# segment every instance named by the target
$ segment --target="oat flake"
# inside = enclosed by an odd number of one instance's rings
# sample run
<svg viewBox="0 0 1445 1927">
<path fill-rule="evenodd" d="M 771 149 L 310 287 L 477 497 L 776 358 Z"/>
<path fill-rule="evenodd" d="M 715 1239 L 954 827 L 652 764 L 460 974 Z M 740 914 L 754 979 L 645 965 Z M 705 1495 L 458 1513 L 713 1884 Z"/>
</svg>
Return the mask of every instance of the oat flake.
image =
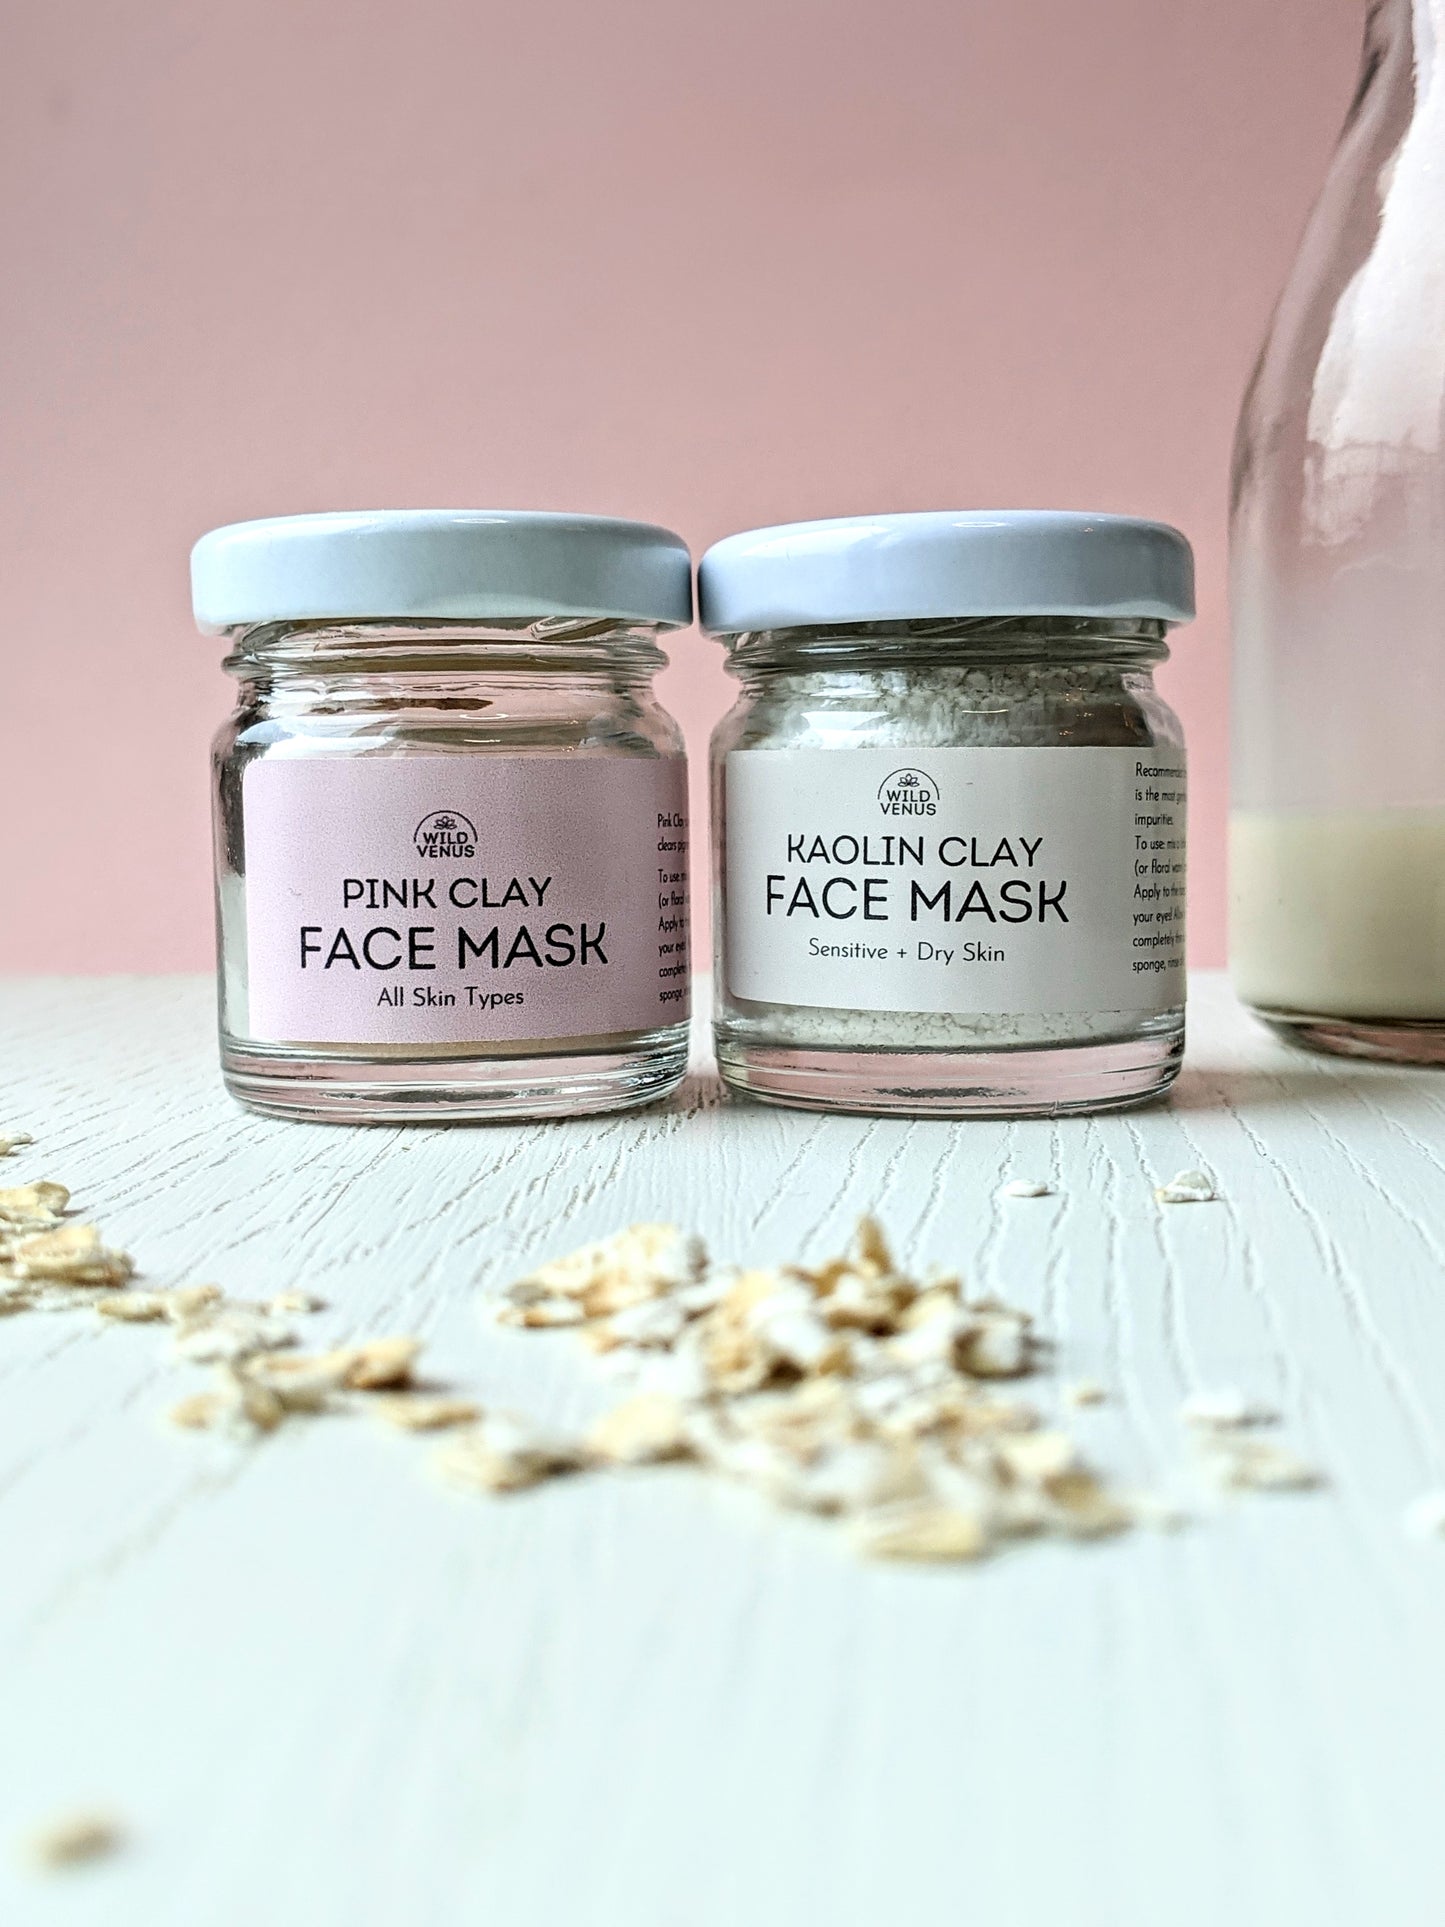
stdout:
<svg viewBox="0 0 1445 1927">
<path fill-rule="evenodd" d="M 67 1869 L 111 1855 L 123 1845 L 123 1832 L 118 1822 L 109 1814 L 82 1811 L 57 1818 L 34 1831 L 24 1843 L 27 1858 L 41 1871 L 52 1872 Z"/>
<path fill-rule="evenodd" d="M 1272 1423 L 1277 1415 L 1272 1410 L 1251 1400 L 1242 1392 L 1231 1389 L 1193 1393 L 1183 1401 L 1179 1409 L 1179 1417 L 1185 1424 L 1203 1429 L 1230 1430 Z"/>
<path fill-rule="evenodd" d="M 1065 1388 L 1063 1396 L 1066 1404 L 1075 1408 L 1093 1407 L 1107 1402 L 1108 1392 L 1104 1385 L 1097 1380 L 1085 1379 L 1076 1382 Z"/>
<path fill-rule="evenodd" d="M 391 1425 L 406 1431 L 436 1431 L 473 1423 L 481 1416 L 479 1405 L 465 1398 L 415 1393 L 380 1394 L 368 1401 L 366 1409 Z"/>
<path fill-rule="evenodd" d="M 1166 1204 L 1199 1203 L 1214 1201 L 1218 1195 L 1211 1181 L 1205 1173 L 1196 1169 L 1183 1170 L 1154 1190 L 1157 1201 Z"/>
</svg>

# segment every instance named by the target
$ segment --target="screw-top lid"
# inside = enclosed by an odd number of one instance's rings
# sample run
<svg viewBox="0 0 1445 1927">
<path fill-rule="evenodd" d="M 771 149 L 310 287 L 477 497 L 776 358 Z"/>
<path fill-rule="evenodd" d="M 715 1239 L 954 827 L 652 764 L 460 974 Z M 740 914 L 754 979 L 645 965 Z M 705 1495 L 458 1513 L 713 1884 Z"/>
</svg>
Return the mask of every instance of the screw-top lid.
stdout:
<svg viewBox="0 0 1445 1927">
<path fill-rule="evenodd" d="M 502 510 L 402 510 L 311 514 L 243 522 L 216 529 L 199 540 L 191 554 L 193 606 L 197 624 L 207 634 L 271 621 L 318 619 L 453 619 L 482 622 L 534 618 L 595 618 L 682 628 L 692 620 L 691 563 L 683 538 L 658 526 L 597 516 Z"/>
<path fill-rule="evenodd" d="M 1020 615 L 1120 616 L 1182 623 L 1194 615 L 1192 551 L 1184 536 L 1166 524 L 1120 516 L 1031 510 L 913 513 L 803 522 L 754 530 L 728 537 L 706 550 L 699 567 L 700 622 L 707 631 L 723 635 L 834 623 Z"/>
</svg>

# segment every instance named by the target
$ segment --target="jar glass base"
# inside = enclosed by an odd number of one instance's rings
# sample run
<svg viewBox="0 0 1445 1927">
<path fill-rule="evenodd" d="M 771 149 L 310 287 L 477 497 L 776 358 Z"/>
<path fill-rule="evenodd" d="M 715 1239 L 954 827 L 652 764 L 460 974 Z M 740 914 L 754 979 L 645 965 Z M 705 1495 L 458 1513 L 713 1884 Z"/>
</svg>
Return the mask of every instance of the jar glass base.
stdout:
<svg viewBox="0 0 1445 1927">
<path fill-rule="evenodd" d="M 496 1056 L 369 1059 L 252 1045 L 222 1035 L 221 1056 L 226 1088 L 245 1107 L 270 1116 L 342 1124 L 468 1123 L 585 1115 L 640 1107 L 668 1095 L 682 1081 L 688 1062 L 688 1032 L 686 1026 L 654 1035 L 623 1050 L 509 1058 Z"/>
<path fill-rule="evenodd" d="M 1251 1011 L 1287 1042 L 1318 1052 L 1399 1064 L 1445 1067 L 1445 1022 L 1422 1019 L 1350 1019 L 1249 1006 Z"/>
<path fill-rule="evenodd" d="M 811 1110 L 940 1118 L 1057 1116 L 1133 1108 L 1162 1094 L 1174 1083 L 1183 1057 L 1183 1025 L 1175 1031 L 1110 1043 L 987 1052 L 900 1052 L 776 1046 L 717 1037 L 717 1056 L 722 1079 L 732 1089 L 768 1103 Z"/>
</svg>

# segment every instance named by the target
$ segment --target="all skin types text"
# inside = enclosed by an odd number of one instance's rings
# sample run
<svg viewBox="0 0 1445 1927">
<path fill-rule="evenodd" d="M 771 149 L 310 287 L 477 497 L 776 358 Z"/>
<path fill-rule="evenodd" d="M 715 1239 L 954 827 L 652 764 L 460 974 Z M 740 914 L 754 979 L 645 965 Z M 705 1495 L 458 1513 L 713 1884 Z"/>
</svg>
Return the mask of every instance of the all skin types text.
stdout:
<svg viewBox="0 0 1445 1927">
<path fill-rule="evenodd" d="M 438 946 L 444 946 L 458 972 L 476 965 L 501 972 L 527 966 L 542 970 L 607 965 L 606 922 L 533 921 L 457 923 L 449 929 L 437 924 L 343 921 L 332 925 L 302 924 L 298 932 L 300 969 L 427 972 L 438 968 Z M 505 909 L 514 906 L 545 914 L 552 877 L 513 876 L 506 879 L 464 876 L 442 885 L 438 878 L 344 878 L 341 885 L 342 910 Z M 521 992 L 490 992 L 464 985 L 469 1003 L 521 1002 Z M 454 1005 L 457 993 L 415 986 L 411 992 L 413 1003 Z M 404 994 L 401 986 L 381 993 L 380 1001 L 400 1005 Z"/>
</svg>

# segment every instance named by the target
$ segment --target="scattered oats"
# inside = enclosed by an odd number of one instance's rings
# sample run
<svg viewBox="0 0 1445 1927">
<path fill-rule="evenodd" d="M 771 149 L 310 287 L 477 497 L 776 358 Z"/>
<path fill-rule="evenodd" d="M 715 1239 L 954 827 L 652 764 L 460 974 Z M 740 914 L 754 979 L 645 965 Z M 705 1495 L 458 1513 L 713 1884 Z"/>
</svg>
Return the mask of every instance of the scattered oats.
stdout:
<svg viewBox="0 0 1445 1927">
<path fill-rule="evenodd" d="M 1097 1475 L 1082 1467 L 1042 1481 L 1039 1489 L 1046 1510 L 1048 1523 L 1077 1537 L 1105 1536 L 1125 1530 L 1133 1523 L 1133 1512 L 1125 1502 L 1105 1489 Z"/>
<path fill-rule="evenodd" d="M 1214 1201 L 1218 1195 L 1212 1182 L 1204 1172 L 1196 1169 L 1180 1171 L 1164 1184 L 1155 1188 L 1155 1197 L 1159 1202 L 1167 1204 L 1196 1203 Z"/>
<path fill-rule="evenodd" d="M 937 1375 L 962 1367 L 965 1352 L 982 1330 L 979 1320 L 952 1290 L 936 1287 L 920 1296 L 897 1320 L 897 1334 L 866 1350 L 855 1361 L 855 1370 L 865 1375 L 886 1359 L 888 1372 L 901 1365 Z"/>
<path fill-rule="evenodd" d="M 167 1294 L 167 1315 L 173 1322 L 184 1323 L 194 1320 L 207 1307 L 219 1304 L 223 1297 L 222 1289 L 214 1284 L 204 1284 L 195 1286 L 179 1288 Z"/>
<path fill-rule="evenodd" d="M 529 1295 L 578 1299 L 588 1318 L 605 1316 L 639 1302 L 696 1283 L 706 1266 L 706 1253 L 701 1241 L 669 1223 L 644 1223 L 583 1247 L 569 1255 L 540 1267 L 507 1293 L 514 1303 L 526 1304 Z"/>
<path fill-rule="evenodd" d="M 259 1353 L 282 1349 L 295 1343 L 297 1334 L 291 1322 L 274 1316 L 262 1307 L 217 1299 L 202 1305 L 194 1316 L 180 1320 L 173 1346 L 176 1356 L 190 1363 L 234 1363 Z"/>
<path fill-rule="evenodd" d="M 95 1308 L 102 1317 L 124 1322 L 155 1322 L 167 1319 L 170 1315 L 170 1294 L 162 1292 L 130 1291 L 104 1297 L 97 1301 Z"/>
<path fill-rule="evenodd" d="M 409 1382 L 414 1364 L 422 1348 L 420 1340 L 412 1337 L 392 1337 L 369 1341 L 346 1348 L 338 1355 L 346 1359 L 342 1380 L 349 1389 L 360 1391 L 401 1387 Z"/>
<path fill-rule="evenodd" d="M 677 1399 L 655 1392 L 641 1393 L 612 1409 L 592 1427 L 585 1442 L 590 1455 L 598 1460 L 623 1465 L 648 1464 L 689 1455 L 690 1449 L 683 1404 Z"/>
<path fill-rule="evenodd" d="M 1032 1518 L 1026 1525 L 1017 1524 L 1018 1492 L 1000 1483 L 996 1465 L 990 1456 L 946 1435 L 920 1443 L 916 1449 L 916 1461 L 922 1477 L 922 1496 L 951 1510 L 977 1518 L 987 1526 L 991 1541 L 1019 1531 L 1038 1529 Z"/>
<path fill-rule="evenodd" d="M 689 1417 L 688 1436 L 696 1454 L 718 1473 L 752 1485 L 776 1498 L 796 1475 L 796 1463 L 763 1440 L 740 1437 L 720 1421 L 710 1421 L 706 1413 L 694 1413 Z"/>
<path fill-rule="evenodd" d="M 213 1390 L 192 1395 L 171 1408 L 168 1415 L 171 1422 L 186 1429 L 226 1429 L 244 1436 L 275 1431 L 290 1415 L 326 1410 L 336 1388 L 334 1378 L 319 1379 L 302 1371 L 279 1375 L 274 1368 L 284 1361 L 272 1354 L 261 1354 L 219 1363 Z M 286 1363 L 298 1362 L 288 1356 Z"/>
<path fill-rule="evenodd" d="M 1249 1489 L 1278 1491 L 1314 1489 L 1323 1483 L 1319 1469 L 1289 1449 L 1256 1438 L 1225 1432 L 1217 1434 L 1210 1440 L 1205 1459 L 1206 1469 L 1218 1484 L 1229 1489 Z"/>
<path fill-rule="evenodd" d="M 1040 1430 L 1004 1437 L 994 1447 L 995 1456 L 1011 1476 L 1023 1482 L 1042 1484 L 1073 1470 L 1077 1462 L 1077 1451 L 1073 1440 L 1064 1433 Z"/>
<path fill-rule="evenodd" d="M 977 1558 L 989 1549 L 989 1532 L 981 1518 L 934 1503 L 925 1502 L 885 1508 L 860 1515 L 855 1526 L 855 1543 L 864 1555 L 871 1558 L 942 1562 L 956 1562 Z"/>
<path fill-rule="evenodd" d="M 868 1422 L 879 1422 L 907 1407 L 918 1395 L 913 1379 L 903 1371 L 879 1374 L 862 1382 L 853 1393 L 853 1403 L 859 1414 Z"/>
<path fill-rule="evenodd" d="M 574 1300 L 560 1297 L 543 1298 L 518 1306 L 503 1305 L 496 1314 L 499 1323 L 530 1328 L 561 1327 L 582 1324 L 588 1315 L 582 1305 Z"/>
<path fill-rule="evenodd" d="M 8 1156 L 19 1148 L 33 1144 L 34 1140 L 31 1134 L 22 1130 L 0 1131 L 0 1157 Z"/>
<path fill-rule="evenodd" d="M 901 1272 L 877 1221 L 864 1219 L 843 1255 L 820 1264 L 687 1272 L 702 1256 L 674 1227 L 640 1227 L 547 1267 L 506 1291 L 504 1317 L 519 1324 L 560 1299 L 578 1307 L 583 1338 L 606 1373 L 632 1379 L 635 1395 L 601 1421 L 586 1443 L 592 1465 L 618 1465 L 688 1454 L 715 1473 L 745 1481 L 776 1504 L 853 1521 L 878 1557 L 973 1558 L 1012 1538 L 1043 1532 L 1086 1538 L 1132 1525 L 1135 1513 L 1082 1460 L 1067 1433 L 1043 1430 L 1031 1405 L 984 1390 L 985 1381 L 1023 1376 L 1036 1367 L 1030 1316 L 995 1299 L 969 1303 L 956 1276 L 917 1281 Z M 558 1461 L 500 1438 L 486 1421 L 468 1433 L 444 1461 L 456 1477 L 489 1490 L 513 1490 L 578 1461 L 565 1447 Z M 671 1255 L 661 1268 L 655 1261 L 659 1242 Z"/>
<path fill-rule="evenodd" d="M 778 1360 L 754 1326 L 752 1315 L 755 1308 L 768 1299 L 782 1282 L 779 1273 L 757 1270 L 732 1273 L 727 1290 L 715 1309 L 701 1320 L 700 1354 L 713 1390 L 736 1395 L 762 1387 L 773 1373 Z"/>
<path fill-rule="evenodd" d="M 956 1341 L 959 1366 L 971 1376 L 985 1378 L 1009 1378 L 1025 1375 L 1032 1368 L 1032 1350 L 1027 1318 L 1022 1315 L 991 1309 L 974 1321 Z"/>
<path fill-rule="evenodd" d="M 172 1424 L 185 1429 L 201 1430 L 210 1428 L 217 1420 L 221 1411 L 221 1402 L 214 1393 L 196 1393 L 184 1398 L 168 1409 L 167 1417 Z"/>
<path fill-rule="evenodd" d="M 1409 1536 L 1422 1540 L 1445 1537 L 1445 1491 L 1435 1490 L 1420 1495 L 1406 1507 L 1402 1517 L 1403 1528 Z"/>
<path fill-rule="evenodd" d="M 1242 1392 L 1232 1389 L 1192 1394 L 1183 1401 L 1179 1409 L 1179 1417 L 1186 1424 L 1198 1428 L 1224 1431 L 1274 1423 L 1278 1415 L 1270 1409 L 1248 1399 Z"/>
<path fill-rule="evenodd" d="M 892 1274 L 894 1267 L 891 1251 L 880 1223 L 870 1214 L 860 1218 L 854 1234 L 853 1247 L 857 1263 L 862 1267 L 872 1269 L 881 1274 Z"/>
<path fill-rule="evenodd" d="M 518 1491 L 560 1473 L 576 1469 L 584 1460 L 578 1448 L 543 1431 L 522 1416 L 499 1412 L 484 1417 L 479 1424 L 463 1432 L 436 1456 L 437 1469 L 451 1481 L 491 1492 Z"/>
<path fill-rule="evenodd" d="M 480 1409 L 474 1402 L 461 1397 L 415 1393 L 382 1394 L 367 1402 L 367 1409 L 391 1425 L 406 1431 L 437 1431 L 474 1423 L 481 1416 Z"/>
<path fill-rule="evenodd" d="M 748 1320 L 762 1347 L 774 1363 L 793 1368 L 801 1374 L 824 1373 L 838 1371 L 847 1362 L 848 1350 L 844 1339 L 809 1307 L 783 1302 L 775 1309 L 768 1305 L 755 1307 Z"/>
<path fill-rule="evenodd" d="M 598 1376 L 631 1384 L 637 1382 L 652 1364 L 669 1364 L 673 1354 L 667 1351 L 648 1352 L 623 1346 L 613 1338 L 604 1323 L 587 1326 L 580 1334 L 582 1342 L 593 1356 Z"/>
<path fill-rule="evenodd" d="M 63 1187 L 39 1184 L 0 1191 L 0 1311 L 74 1306 L 74 1287 L 110 1286 L 97 1308 L 109 1320 L 172 1323 L 177 1358 L 216 1367 L 214 1385 L 175 1404 L 168 1417 L 182 1428 L 266 1435 L 297 1414 L 370 1410 L 400 1431 L 451 1431 L 435 1463 L 452 1481 L 491 1493 L 513 1492 L 585 1467 L 618 1468 L 689 1457 L 715 1473 L 747 1482 L 774 1504 L 847 1521 L 870 1557 L 948 1562 L 972 1559 L 1031 1534 L 1090 1538 L 1166 1517 L 1159 1502 L 1114 1494 L 1063 1430 L 1043 1428 L 1033 1406 L 988 1388 L 1035 1370 L 1040 1349 L 1027 1313 L 993 1299 L 970 1302 L 956 1276 L 916 1279 L 901 1271 L 878 1222 L 863 1218 L 843 1254 L 819 1264 L 742 1268 L 710 1267 L 701 1241 L 668 1223 L 641 1224 L 543 1266 L 499 1295 L 499 1322 L 534 1329 L 575 1325 L 605 1372 L 629 1379 L 633 1393 L 596 1423 L 584 1441 L 559 1437 L 512 1413 L 484 1411 L 471 1399 L 417 1389 L 412 1379 L 422 1343 L 410 1335 L 371 1339 L 312 1355 L 297 1352 L 294 1319 L 322 1306 L 300 1289 L 257 1303 L 229 1299 L 213 1284 L 160 1293 L 125 1289 L 132 1261 L 102 1245 L 97 1227 L 56 1221 L 70 1200 Z M 1185 1401 L 1208 1468 L 1226 1486 L 1284 1490 L 1319 1483 L 1314 1467 L 1247 1432 L 1273 1416 L 1232 1392 Z M 1182 1173 L 1158 1194 L 1171 1202 L 1214 1195 L 1199 1173 Z M 1064 1392 L 1070 1406 L 1101 1402 L 1103 1387 L 1085 1380 Z M 1005 1195 L 1047 1196 L 1048 1186 L 1014 1179 Z M 1430 1495 L 1432 1530 L 1445 1533 L 1445 1495 Z"/>
<path fill-rule="evenodd" d="M 826 1451 L 861 1435 L 856 1414 L 845 1387 L 832 1377 L 805 1381 L 781 1391 L 754 1393 L 732 1402 L 719 1416 L 725 1427 L 735 1434 L 758 1439 L 800 1463 L 812 1462 Z"/>
<path fill-rule="evenodd" d="M 1008 1181 L 1001 1188 L 999 1194 L 1002 1198 L 1034 1199 L 1052 1195 L 1052 1187 L 1045 1181 L 1019 1178 Z"/>
<path fill-rule="evenodd" d="M 351 1361 L 349 1352 L 336 1352 L 316 1356 L 284 1351 L 253 1354 L 244 1361 L 245 1369 L 252 1380 L 270 1388 L 288 1411 L 314 1412 L 329 1408 L 347 1390 L 346 1375 Z"/>
<path fill-rule="evenodd" d="M 1178 1530 L 1188 1522 L 1188 1516 L 1183 1508 L 1171 1500 L 1152 1493 L 1145 1492 L 1128 1495 L 1124 1501 L 1135 1524 L 1146 1528 L 1163 1531 Z"/>
<path fill-rule="evenodd" d="M 109 1288 L 93 1301 L 101 1317 L 120 1322 L 170 1322 L 175 1328 L 173 1352 L 181 1361 L 217 1366 L 215 1387 L 181 1400 L 167 1414 L 174 1424 L 189 1429 L 228 1428 L 249 1435 L 274 1431 L 291 1414 L 340 1408 L 350 1393 L 407 1384 L 419 1346 L 415 1339 L 373 1340 L 315 1360 L 288 1356 L 284 1371 L 277 1356 L 297 1338 L 289 1315 L 318 1310 L 322 1302 L 301 1291 L 286 1292 L 262 1304 L 227 1300 L 218 1285 L 206 1284 L 165 1292 L 123 1289 L 135 1270 L 128 1255 L 105 1248 L 95 1225 L 59 1222 L 71 1198 L 64 1185 L 38 1182 L 0 1190 L 0 1313 L 74 1308 L 77 1289 Z M 477 1410 L 467 1402 L 444 1421 L 435 1412 L 428 1423 L 473 1421 Z"/>
<path fill-rule="evenodd" d="M 1085 1379 L 1076 1382 L 1065 1388 L 1063 1395 L 1064 1401 L 1067 1405 L 1077 1408 L 1096 1406 L 1106 1402 L 1108 1396 L 1106 1388 L 1097 1380 Z"/>
<path fill-rule="evenodd" d="M 188 1430 L 224 1429 L 243 1436 L 276 1431 L 292 1408 L 269 1386 L 251 1377 L 246 1368 L 226 1365 L 218 1369 L 214 1391 L 192 1395 L 171 1407 L 167 1415 L 171 1423 Z"/>
<path fill-rule="evenodd" d="M 699 1346 L 684 1344 L 666 1353 L 624 1354 L 622 1359 L 633 1367 L 631 1375 L 639 1391 L 659 1393 L 690 1404 L 707 1397 L 712 1388 L 705 1361 Z"/>
<path fill-rule="evenodd" d="M 58 1871 L 98 1860 L 117 1852 L 125 1842 L 123 1832 L 118 1822 L 108 1814 L 82 1811 L 56 1819 L 33 1832 L 25 1842 L 25 1857 L 41 1871 Z"/>
<path fill-rule="evenodd" d="M 298 1314 L 310 1314 L 326 1309 L 326 1301 L 302 1290 L 289 1290 L 276 1295 L 268 1301 L 266 1308 L 272 1315 L 279 1317 Z"/>
<path fill-rule="evenodd" d="M 317 1397 L 332 1393 L 397 1389 L 409 1383 L 422 1341 L 409 1337 L 392 1337 L 341 1347 L 317 1356 L 272 1350 L 247 1360 L 252 1375 L 280 1390 L 291 1387 L 293 1395 Z"/>
<path fill-rule="evenodd" d="M 941 1318 L 954 1321 L 962 1305 L 962 1295 L 959 1283 L 955 1278 L 933 1282 L 918 1296 L 910 1302 L 897 1319 L 899 1331 L 907 1331 Z"/>
<path fill-rule="evenodd" d="M 237 1430 L 269 1433 L 280 1427 L 289 1410 L 298 1409 L 289 1405 L 273 1387 L 251 1376 L 244 1368 L 227 1367 L 222 1369 L 218 1394 L 221 1420 Z"/>
<path fill-rule="evenodd" d="M 725 1274 L 720 1272 L 701 1279 L 698 1283 L 681 1288 L 673 1294 L 674 1300 L 690 1318 L 714 1309 L 720 1303 L 728 1288 Z"/>
<path fill-rule="evenodd" d="M 39 1181 L 23 1186 L 0 1190 L 0 1220 L 12 1223 L 47 1223 L 58 1219 L 68 1205 L 70 1193 L 64 1185 L 46 1181 Z"/>
<path fill-rule="evenodd" d="M 613 1315 L 604 1328 L 613 1341 L 631 1347 L 650 1347 L 669 1348 L 680 1336 L 687 1322 L 687 1313 L 673 1300 L 661 1297 L 623 1308 Z"/>
<path fill-rule="evenodd" d="M 122 1284 L 133 1274 L 133 1264 L 126 1254 L 103 1247 L 97 1227 L 87 1224 L 68 1224 L 55 1229 L 34 1232 L 17 1240 L 10 1257 L 19 1278 L 88 1288 Z"/>
<path fill-rule="evenodd" d="M 969 1388 L 967 1392 L 956 1390 L 950 1395 L 958 1402 L 950 1420 L 960 1435 L 983 1438 L 1032 1430 L 1041 1423 L 1036 1409 L 1025 1401 L 984 1396 Z"/>
<path fill-rule="evenodd" d="M 1031 1314 L 994 1297 L 970 1301 L 968 1307 L 973 1313 L 983 1316 L 993 1315 L 1016 1321 L 1025 1328 L 1031 1327 L 1034 1321 Z"/>
<path fill-rule="evenodd" d="M 781 1502 L 827 1514 L 857 1515 L 899 1504 L 921 1501 L 928 1495 L 929 1485 L 921 1459 L 910 1442 L 857 1440 L 828 1449 L 807 1465 L 791 1473 L 775 1492 Z"/>
<path fill-rule="evenodd" d="M 880 1335 L 895 1331 L 899 1314 L 920 1294 L 912 1281 L 872 1266 L 850 1265 L 846 1260 L 817 1272 L 800 1274 L 814 1283 L 820 1294 L 820 1309 L 830 1325 Z"/>
</svg>

